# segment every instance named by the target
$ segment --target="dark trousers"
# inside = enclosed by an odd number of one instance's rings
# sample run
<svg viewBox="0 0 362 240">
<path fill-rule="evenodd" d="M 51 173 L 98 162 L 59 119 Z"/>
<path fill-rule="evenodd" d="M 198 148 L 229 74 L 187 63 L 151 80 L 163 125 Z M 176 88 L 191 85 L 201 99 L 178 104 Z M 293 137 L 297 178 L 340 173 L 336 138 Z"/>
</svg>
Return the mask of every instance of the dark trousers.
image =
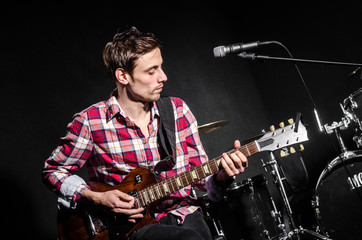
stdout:
<svg viewBox="0 0 362 240">
<path fill-rule="evenodd" d="M 170 214 L 160 220 L 160 224 L 152 224 L 146 226 L 134 233 L 131 239 L 134 240 L 210 240 L 212 239 L 209 227 L 206 223 L 203 214 L 199 211 L 197 211 L 192 214 L 186 216 L 184 223 L 178 226 L 176 217 L 174 215 Z"/>
</svg>

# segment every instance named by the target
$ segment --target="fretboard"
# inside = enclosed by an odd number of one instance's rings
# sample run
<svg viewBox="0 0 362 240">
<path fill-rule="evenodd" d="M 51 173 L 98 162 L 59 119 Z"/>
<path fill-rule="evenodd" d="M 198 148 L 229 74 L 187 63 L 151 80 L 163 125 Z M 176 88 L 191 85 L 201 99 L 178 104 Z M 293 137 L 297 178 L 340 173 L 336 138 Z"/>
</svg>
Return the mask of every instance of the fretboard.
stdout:
<svg viewBox="0 0 362 240">
<path fill-rule="evenodd" d="M 220 156 L 202 164 L 168 179 L 139 191 L 138 196 L 142 206 L 146 206 L 149 204 L 169 195 L 193 183 L 205 178 L 210 175 L 220 170 L 220 163 L 223 156 Z M 248 157 L 260 151 L 259 150 L 256 141 L 247 144 L 240 147 L 241 148 L 231 150 L 225 153 L 230 154 L 238 150 L 240 151 L 247 157 Z"/>
</svg>

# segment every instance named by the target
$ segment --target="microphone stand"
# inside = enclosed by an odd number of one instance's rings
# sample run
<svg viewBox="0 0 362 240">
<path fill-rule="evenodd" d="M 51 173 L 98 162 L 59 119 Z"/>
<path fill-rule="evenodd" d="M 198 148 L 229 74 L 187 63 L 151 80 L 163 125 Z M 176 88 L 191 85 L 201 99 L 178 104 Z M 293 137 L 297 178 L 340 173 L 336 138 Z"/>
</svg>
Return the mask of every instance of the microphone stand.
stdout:
<svg viewBox="0 0 362 240">
<path fill-rule="evenodd" d="M 254 53 L 249 53 L 243 52 L 239 54 L 236 55 L 238 56 L 245 59 L 254 60 L 261 60 L 259 61 L 267 60 L 282 61 L 286 62 L 299 63 L 306 63 L 321 64 L 330 65 L 349 66 L 360 67 L 362 64 L 360 63 L 337 62 L 331 61 L 315 60 L 307 59 L 287 58 L 261 55 L 257 55 Z"/>
</svg>

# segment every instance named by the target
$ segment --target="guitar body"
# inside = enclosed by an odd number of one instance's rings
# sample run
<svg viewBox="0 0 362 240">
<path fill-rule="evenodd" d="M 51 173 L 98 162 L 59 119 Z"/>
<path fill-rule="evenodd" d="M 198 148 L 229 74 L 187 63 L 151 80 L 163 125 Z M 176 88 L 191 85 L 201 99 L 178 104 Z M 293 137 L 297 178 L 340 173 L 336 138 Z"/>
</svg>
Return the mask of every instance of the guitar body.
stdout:
<svg viewBox="0 0 362 240">
<path fill-rule="evenodd" d="M 58 232 L 60 240 L 83 240 L 92 239 L 96 240 L 121 239 L 127 239 L 135 231 L 146 225 L 158 223 L 150 217 L 149 207 L 147 207 L 143 218 L 135 223 L 130 223 L 124 215 L 116 214 L 105 208 L 81 202 L 80 202 L 75 210 L 62 210 L 58 212 Z M 156 179 L 152 173 L 146 169 L 138 168 L 130 172 L 119 185 L 113 186 L 98 182 L 89 182 L 88 184 L 93 192 L 94 191 L 103 192 L 113 190 L 118 190 L 130 194 L 141 190 L 147 187 L 157 183 Z"/>
</svg>

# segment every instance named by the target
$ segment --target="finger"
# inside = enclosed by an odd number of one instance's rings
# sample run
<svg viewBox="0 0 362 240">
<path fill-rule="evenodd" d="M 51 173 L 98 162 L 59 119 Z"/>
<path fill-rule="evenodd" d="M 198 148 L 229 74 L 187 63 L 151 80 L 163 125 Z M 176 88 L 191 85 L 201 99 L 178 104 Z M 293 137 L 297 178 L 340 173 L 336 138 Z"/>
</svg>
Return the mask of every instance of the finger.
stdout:
<svg viewBox="0 0 362 240">
<path fill-rule="evenodd" d="M 131 209 L 119 208 L 115 208 L 111 210 L 114 211 L 112 212 L 124 214 L 129 216 L 134 215 L 140 214 L 144 209 L 142 208 Z"/>
<path fill-rule="evenodd" d="M 233 176 L 239 173 L 239 172 L 235 167 L 233 162 L 230 158 L 226 153 L 223 153 L 223 157 L 221 162 L 223 167 L 228 175 L 231 176 Z"/>
<path fill-rule="evenodd" d="M 134 209 L 134 202 L 133 198 L 131 201 L 122 201 L 122 200 L 117 198 L 113 204 L 112 203 L 112 208 L 116 208 L 129 209 Z"/>
<path fill-rule="evenodd" d="M 132 215 L 128 218 L 133 219 L 140 219 L 144 217 L 144 215 L 142 214 L 136 214 Z"/>
<path fill-rule="evenodd" d="M 128 221 L 132 223 L 136 223 L 137 218 L 138 219 L 141 219 L 145 216 L 142 214 L 134 214 L 136 215 L 131 215 L 128 219 Z"/>
<path fill-rule="evenodd" d="M 117 197 L 125 201 L 131 201 L 135 198 L 121 191 L 117 190 L 115 190 L 115 193 Z"/>
<path fill-rule="evenodd" d="M 241 155 L 240 155 L 236 152 L 232 154 L 231 153 L 230 157 L 233 162 L 232 163 L 234 164 L 234 168 L 238 170 L 239 172 L 239 173 L 244 171 L 244 168 L 242 164 Z"/>
<path fill-rule="evenodd" d="M 243 166 L 246 167 L 248 166 L 248 160 L 246 156 L 241 152 L 238 152 L 238 153 L 240 157 L 242 162 L 243 162 Z"/>
<path fill-rule="evenodd" d="M 221 160 L 222 169 L 225 171 L 228 176 L 233 176 L 233 172 L 232 171 L 229 167 L 224 159 L 225 158 L 223 155 L 223 158 Z"/>
<path fill-rule="evenodd" d="M 245 155 L 239 151 L 236 151 L 235 154 L 236 159 L 233 158 L 234 162 L 236 163 L 238 168 L 243 170 L 244 171 L 247 166 L 248 161 Z"/>
<path fill-rule="evenodd" d="M 120 191 L 116 190 L 114 193 L 116 198 L 116 200 L 114 204 L 113 203 L 113 207 L 118 208 L 128 208 L 126 209 L 138 208 L 138 202 L 135 197 L 129 195 Z"/>
<path fill-rule="evenodd" d="M 235 140 L 234 144 L 234 148 L 237 149 L 241 147 L 241 144 L 239 140 Z"/>
</svg>

